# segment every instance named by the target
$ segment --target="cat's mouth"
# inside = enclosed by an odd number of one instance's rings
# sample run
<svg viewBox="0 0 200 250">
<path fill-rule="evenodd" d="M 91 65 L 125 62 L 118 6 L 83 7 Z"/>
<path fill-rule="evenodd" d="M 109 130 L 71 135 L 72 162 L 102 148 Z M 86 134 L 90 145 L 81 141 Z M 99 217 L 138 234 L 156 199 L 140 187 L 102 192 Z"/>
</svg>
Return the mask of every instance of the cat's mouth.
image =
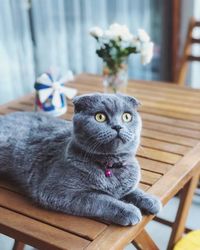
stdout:
<svg viewBox="0 0 200 250">
<path fill-rule="evenodd" d="M 111 133 L 113 134 L 109 134 L 106 136 L 101 138 L 102 144 L 113 144 L 113 146 L 116 146 L 122 144 L 126 144 L 129 140 L 129 139 L 125 134 L 121 133 Z"/>
<path fill-rule="evenodd" d="M 124 138 L 118 133 L 115 138 L 115 139 L 119 139 L 120 140 L 124 143 L 126 142 Z"/>
</svg>

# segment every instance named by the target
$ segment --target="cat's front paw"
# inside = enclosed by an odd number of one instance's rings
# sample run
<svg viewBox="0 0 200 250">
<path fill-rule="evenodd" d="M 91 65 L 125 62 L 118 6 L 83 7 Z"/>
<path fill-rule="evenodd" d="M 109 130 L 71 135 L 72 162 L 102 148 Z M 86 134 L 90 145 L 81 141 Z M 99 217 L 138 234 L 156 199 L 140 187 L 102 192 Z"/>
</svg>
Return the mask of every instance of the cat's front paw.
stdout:
<svg viewBox="0 0 200 250">
<path fill-rule="evenodd" d="M 152 214 L 157 214 L 161 211 L 162 207 L 162 203 L 161 202 L 157 197 L 152 195 L 148 195 L 148 197 L 144 198 L 143 203 L 143 209 L 142 209 L 145 213 Z"/>
<path fill-rule="evenodd" d="M 125 226 L 134 225 L 138 224 L 141 220 L 142 219 L 142 215 L 140 210 L 138 208 L 131 204 L 127 204 L 126 208 L 123 209 L 125 210 L 120 211 L 116 216 L 116 221 L 115 221 L 117 224 Z"/>
</svg>

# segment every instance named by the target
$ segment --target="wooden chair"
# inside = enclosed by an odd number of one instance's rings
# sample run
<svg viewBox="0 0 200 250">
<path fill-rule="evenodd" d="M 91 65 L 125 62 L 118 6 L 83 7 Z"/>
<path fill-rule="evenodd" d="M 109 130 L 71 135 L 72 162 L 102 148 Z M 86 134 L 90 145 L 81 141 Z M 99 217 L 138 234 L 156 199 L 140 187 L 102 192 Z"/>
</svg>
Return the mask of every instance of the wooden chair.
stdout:
<svg viewBox="0 0 200 250">
<path fill-rule="evenodd" d="M 200 21 L 195 20 L 193 17 L 190 20 L 188 27 L 187 35 L 184 47 L 184 50 L 180 65 L 180 67 L 177 81 L 176 81 L 179 85 L 183 85 L 185 84 L 188 71 L 188 67 L 190 62 L 195 62 L 193 61 L 200 62 L 200 56 L 192 55 L 192 45 L 195 44 L 199 44 L 200 47 L 200 38 L 194 38 L 193 36 L 193 32 L 195 28 L 199 28 L 200 30 Z M 200 190 L 200 181 L 198 184 L 198 190 Z M 199 191 L 195 194 L 199 195 Z"/>
<path fill-rule="evenodd" d="M 187 75 L 188 70 L 189 62 L 193 62 L 196 61 L 200 62 L 200 56 L 193 55 L 191 50 L 193 44 L 199 44 L 200 46 L 200 38 L 195 38 L 193 37 L 193 33 L 194 29 L 198 27 L 200 30 L 200 21 L 198 21 L 193 18 L 191 18 L 189 23 L 188 28 L 186 40 L 185 42 L 183 55 L 181 59 L 179 71 L 177 80 L 176 82 L 180 85 L 184 85 Z"/>
</svg>

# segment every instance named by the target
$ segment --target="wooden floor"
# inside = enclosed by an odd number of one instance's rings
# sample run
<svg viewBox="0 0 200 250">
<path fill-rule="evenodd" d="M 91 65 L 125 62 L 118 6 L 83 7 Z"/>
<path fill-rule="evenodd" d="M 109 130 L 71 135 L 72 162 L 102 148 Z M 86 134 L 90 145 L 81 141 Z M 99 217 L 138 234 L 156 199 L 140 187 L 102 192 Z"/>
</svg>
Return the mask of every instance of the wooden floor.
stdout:
<svg viewBox="0 0 200 250">
<path fill-rule="evenodd" d="M 174 85 L 153 83 L 138 81 L 130 81 L 127 94 L 137 97 L 141 102 L 140 112 L 143 122 L 141 145 L 137 153 L 137 157 L 141 166 L 142 178 L 140 183 L 140 187 L 145 190 L 160 196 L 163 203 L 166 203 L 189 179 L 200 159 L 197 155 L 200 150 L 200 91 L 178 87 Z M 117 247 L 122 246 L 131 241 L 134 234 L 144 226 L 152 217 L 148 216 L 140 226 L 125 228 L 107 224 L 85 218 L 81 218 L 48 211 L 32 205 L 30 201 L 21 194 L 17 187 L 1 181 L 0 184 L 0 231 L 20 240 L 26 239 L 29 244 L 37 246 L 44 249 L 48 245 L 48 249 L 97 249 L 98 243 L 105 240 L 100 249 L 109 249 L 109 241 L 115 242 Z M 75 83 L 69 85 L 77 88 L 80 94 L 91 92 L 102 92 L 101 78 L 91 75 L 82 75 L 76 78 Z M 32 94 L 21 99 L 0 107 L 0 114 L 4 115 L 11 112 L 20 111 L 34 111 L 34 95 Z M 71 119 L 73 115 L 73 106 L 71 100 L 68 103 L 68 112 L 60 118 L 67 119 Z M 107 239 L 110 234 L 111 240 Z"/>
</svg>

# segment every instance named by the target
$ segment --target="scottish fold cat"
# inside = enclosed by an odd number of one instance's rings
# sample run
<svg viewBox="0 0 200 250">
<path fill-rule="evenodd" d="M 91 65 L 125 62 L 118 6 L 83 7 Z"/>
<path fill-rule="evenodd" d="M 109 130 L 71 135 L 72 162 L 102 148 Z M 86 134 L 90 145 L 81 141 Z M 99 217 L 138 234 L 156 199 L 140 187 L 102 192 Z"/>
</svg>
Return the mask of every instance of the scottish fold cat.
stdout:
<svg viewBox="0 0 200 250">
<path fill-rule="evenodd" d="M 73 101 L 75 110 L 72 122 L 50 117 L 41 113 L 17 112 L 0 117 L 0 176 L 8 175 L 17 182 L 28 197 L 43 207 L 73 215 L 90 217 L 124 226 L 137 224 L 142 218 L 141 211 L 152 214 L 157 214 L 161 207 L 161 202 L 155 197 L 142 191 L 137 187 L 140 180 L 140 168 L 135 156 L 140 141 L 141 119 L 137 111 L 138 101 L 134 98 L 119 94 L 105 94 L 95 93 L 75 97 Z"/>
</svg>

